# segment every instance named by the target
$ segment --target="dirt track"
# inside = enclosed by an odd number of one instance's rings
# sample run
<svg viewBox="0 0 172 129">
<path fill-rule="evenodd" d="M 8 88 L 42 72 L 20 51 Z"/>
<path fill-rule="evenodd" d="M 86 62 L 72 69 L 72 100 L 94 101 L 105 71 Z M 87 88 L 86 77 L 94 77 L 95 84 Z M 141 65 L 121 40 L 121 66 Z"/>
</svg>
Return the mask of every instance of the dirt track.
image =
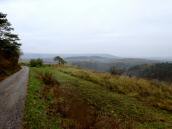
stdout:
<svg viewBox="0 0 172 129">
<path fill-rule="evenodd" d="M 12 75 L 6 79 L 1 82 L 0 83 L 0 129 L 20 129 L 21 127 L 22 114 L 23 112 L 25 99 L 27 86 L 29 69 L 28 67 L 23 67 L 20 71 Z"/>
</svg>

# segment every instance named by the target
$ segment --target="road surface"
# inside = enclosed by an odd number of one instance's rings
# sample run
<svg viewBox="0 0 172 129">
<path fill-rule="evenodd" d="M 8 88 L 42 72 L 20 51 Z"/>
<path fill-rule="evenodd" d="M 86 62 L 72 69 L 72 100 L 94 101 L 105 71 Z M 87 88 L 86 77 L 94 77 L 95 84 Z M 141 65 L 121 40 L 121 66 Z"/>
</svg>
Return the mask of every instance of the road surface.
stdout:
<svg viewBox="0 0 172 129">
<path fill-rule="evenodd" d="M 26 93 L 28 78 L 29 68 L 27 67 L 23 67 L 20 71 L 12 75 L 6 79 L 1 82 L 0 83 L 0 129 L 20 129 L 21 127 L 22 117 L 24 106 L 25 101 Z"/>
</svg>

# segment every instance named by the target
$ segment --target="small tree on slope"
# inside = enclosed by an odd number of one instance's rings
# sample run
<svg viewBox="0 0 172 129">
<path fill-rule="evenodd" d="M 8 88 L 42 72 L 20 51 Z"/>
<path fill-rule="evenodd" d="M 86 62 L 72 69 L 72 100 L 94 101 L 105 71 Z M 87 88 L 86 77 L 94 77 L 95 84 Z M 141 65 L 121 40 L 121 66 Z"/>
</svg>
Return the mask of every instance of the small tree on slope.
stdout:
<svg viewBox="0 0 172 129">
<path fill-rule="evenodd" d="M 58 62 L 59 66 L 60 65 L 62 64 L 63 66 L 66 62 L 64 59 L 59 56 L 56 56 L 54 59 L 54 61 Z"/>
</svg>

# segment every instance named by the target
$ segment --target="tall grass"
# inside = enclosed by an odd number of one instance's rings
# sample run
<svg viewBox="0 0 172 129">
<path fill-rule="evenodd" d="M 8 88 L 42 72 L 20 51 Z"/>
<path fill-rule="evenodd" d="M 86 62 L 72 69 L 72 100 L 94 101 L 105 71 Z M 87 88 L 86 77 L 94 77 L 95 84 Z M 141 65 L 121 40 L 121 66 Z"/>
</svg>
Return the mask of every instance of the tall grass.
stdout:
<svg viewBox="0 0 172 129">
<path fill-rule="evenodd" d="M 87 80 L 105 87 L 112 92 L 116 92 L 117 93 L 126 95 L 131 96 L 143 101 L 147 104 L 152 106 L 157 107 L 164 110 L 171 111 L 172 111 L 172 86 L 168 84 L 163 83 L 154 81 L 152 80 L 147 80 L 139 78 L 124 76 L 114 76 L 107 73 L 98 73 L 87 70 L 76 69 L 70 67 L 60 68 L 61 73 L 62 72 L 68 74 L 72 76 L 81 78 L 82 79 Z"/>
<path fill-rule="evenodd" d="M 60 84 L 57 80 L 52 72 L 46 71 L 44 72 L 37 72 L 37 78 L 41 80 L 43 83 L 44 84 L 48 86 L 60 85 Z"/>
</svg>

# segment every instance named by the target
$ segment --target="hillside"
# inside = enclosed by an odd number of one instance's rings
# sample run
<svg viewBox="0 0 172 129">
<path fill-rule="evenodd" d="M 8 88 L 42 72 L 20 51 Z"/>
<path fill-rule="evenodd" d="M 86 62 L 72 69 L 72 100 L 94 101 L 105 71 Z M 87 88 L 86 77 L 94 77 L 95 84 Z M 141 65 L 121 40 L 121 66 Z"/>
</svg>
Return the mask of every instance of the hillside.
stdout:
<svg viewBox="0 0 172 129">
<path fill-rule="evenodd" d="M 149 64 L 139 65 L 132 67 L 129 69 L 128 68 L 127 74 L 131 76 L 135 76 L 144 78 L 153 79 L 157 79 L 161 81 L 166 81 L 171 82 L 172 80 L 172 63 L 157 63 L 155 64 Z"/>
<path fill-rule="evenodd" d="M 89 56 L 91 57 L 85 56 L 79 56 L 77 57 L 69 57 L 64 59 L 69 63 L 73 65 L 80 66 L 78 67 L 85 68 L 95 70 L 101 72 L 110 72 L 108 71 L 112 68 L 110 67 L 115 67 L 121 69 L 128 69 L 135 66 L 145 64 L 152 64 L 162 62 L 157 60 L 153 60 L 138 58 L 121 58 L 117 57 L 112 58 L 97 56 Z"/>
<path fill-rule="evenodd" d="M 48 59 L 52 59 L 56 56 L 60 56 L 64 58 L 73 58 L 88 57 L 95 57 L 110 58 L 120 58 L 109 54 L 58 54 L 60 53 L 53 54 L 39 53 L 24 53 L 21 57 L 22 60 L 28 60 L 37 58 Z"/>
<path fill-rule="evenodd" d="M 99 73 L 68 66 L 49 67 L 31 68 L 27 99 L 24 120 L 25 120 L 24 124 L 25 128 L 34 129 L 61 129 L 110 129 L 172 129 L 172 86 L 162 83 L 152 81 L 148 81 L 143 79 L 131 78 L 124 76 L 112 76 L 107 73 Z"/>
</svg>

